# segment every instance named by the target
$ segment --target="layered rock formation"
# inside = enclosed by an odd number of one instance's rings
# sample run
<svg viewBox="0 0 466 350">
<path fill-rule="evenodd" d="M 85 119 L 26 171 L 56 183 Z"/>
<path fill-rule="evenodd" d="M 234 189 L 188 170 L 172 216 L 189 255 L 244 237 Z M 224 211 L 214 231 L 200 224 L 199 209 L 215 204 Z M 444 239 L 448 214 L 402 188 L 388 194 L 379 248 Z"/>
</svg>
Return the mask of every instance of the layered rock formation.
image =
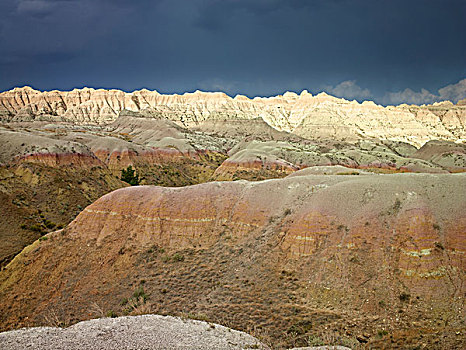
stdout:
<svg viewBox="0 0 466 350">
<path fill-rule="evenodd" d="M 35 133 L 5 130 L 0 129 L 0 138 L 2 145 L 0 156 L 0 210 L 2 214 L 0 218 L 0 239 L 2 243 L 0 250 L 0 264 L 1 268 L 26 246 L 46 233 L 67 224 L 85 207 L 104 194 L 115 189 L 128 185 L 114 176 L 104 163 L 91 151 L 81 143 L 58 140 Z"/>
<path fill-rule="evenodd" d="M 49 231 L 45 224 L 45 220 L 58 224 L 66 224 L 76 215 L 76 211 L 111 190 L 126 185 L 120 181 L 121 170 L 129 166 L 135 168 L 143 184 L 154 184 L 168 186 L 179 186 L 195 184 L 213 180 L 235 180 L 239 179 L 258 180 L 283 177 L 302 168 L 327 165 L 342 165 L 354 169 L 365 169 L 378 172 L 424 172 L 433 173 L 466 171 L 466 148 L 463 144 L 444 141 L 431 141 L 419 149 L 407 143 L 397 141 L 363 140 L 352 142 L 325 140 L 307 140 L 285 131 L 277 131 L 262 119 L 208 120 L 192 128 L 186 128 L 149 111 L 135 112 L 124 110 L 114 122 L 103 125 L 82 125 L 66 122 L 48 121 L 6 122 L 0 129 L 0 140 L 2 144 L 0 155 L 0 169 L 4 175 L 4 185 L 0 187 L 1 195 L 7 199 L 1 206 L 5 212 L 10 212 L 11 216 L 0 219 L 4 237 L 9 237 L 4 250 L 0 251 L 0 265 L 10 259 L 27 244 L 32 242 L 41 233 Z M 61 204 L 51 205 L 56 198 L 60 198 Z M 55 194 L 59 187 L 60 195 Z"/>
<path fill-rule="evenodd" d="M 121 171 L 130 165 L 136 169 L 142 183 L 178 186 L 208 181 L 216 169 L 226 157 L 218 148 L 212 147 L 208 150 L 195 148 L 189 143 L 177 126 L 167 120 L 153 120 L 121 117 L 117 122 L 108 126 L 108 130 L 94 127 L 79 127 L 70 124 L 36 122 L 23 125 L 6 125 L 9 129 L 0 127 L 0 139 L 2 146 L 0 153 L 0 211 L 6 214 L 0 217 L 0 238 L 3 243 L 0 249 L 0 267 L 2 267 L 26 246 L 44 234 L 57 227 L 68 224 L 81 210 L 101 196 L 115 189 L 129 185 L 120 180 Z"/>
<path fill-rule="evenodd" d="M 0 138 L 2 142 L 2 152 L 0 152 L 0 164 L 19 163 L 25 162 L 40 163 L 55 167 L 66 165 L 74 165 L 78 167 L 85 168 L 96 166 L 102 166 L 103 164 L 90 150 L 90 149 L 81 143 L 55 139 L 51 138 L 46 135 L 34 134 L 29 132 L 13 131 L 7 130 L 0 128 Z"/>
<path fill-rule="evenodd" d="M 0 118 L 5 121 L 23 120 L 37 120 L 66 121 L 77 123 L 105 124 L 114 121 L 122 110 L 142 111 L 148 116 L 167 119 L 188 127 L 198 127 L 206 123 L 211 125 L 217 121 L 261 119 L 277 130 L 289 132 L 310 139 L 328 138 L 346 140 L 366 139 L 370 138 L 403 141 L 419 146 L 432 139 L 441 139 L 455 141 L 466 139 L 466 106 L 459 104 L 443 103 L 420 107 L 403 105 L 396 107 L 383 107 L 367 101 L 362 103 L 336 98 L 323 93 L 313 96 L 305 90 L 299 95 L 289 92 L 275 97 L 250 99 L 240 95 L 232 98 L 223 93 L 208 93 L 198 91 L 181 95 L 164 95 L 154 91 L 143 90 L 126 93 L 122 91 L 84 88 L 71 91 L 57 91 L 41 92 L 28 87 L 23 87 L 0 93 Z"/>
<path fill-rule="evenodd" d="M 26 87 L 0 93 L 0 211 L 5 214 L 0 218 L 0 267 L 4 267 L 22 248 L 40 237 L 0 272 L 0 326 L 4 328 L 42 324 L 54 319 L 65 325 L 94 316 L 150 312 L 189 315 L 252 332 L 280 347 L 311 344 L 313 337 L 352 347 L 364 343 L 380 348 L 404 345 L 456 348 L 464 341 L 463 307 L 466 228 L 465 174 L 447 174 L 466 171 L 465 121 L 466 104 L 444 102 L 426 106 L 380 107 L 371 102 L 356 103 L 322 94 L 291 93 L 269 98 L 230 97 L 222 93 L 188 93 L 181 95 L 163 95 L 153 91 L 84 90 L 40 92 Z M 106 193 L 128 185 L 120 181 L 121 170 L 130 165 L 136 169 L 143 185 L 182 186 L 217 180 L 258 180 L 286 177 L 282 180 L 215 182 L 181 188 L 145 186 L 116 190 L 81 210 Z M 80 212 L 79 216 L 65 229 L 48 233 L 68 224 Z M 380 175 L 380 173 L 408 173 L 416 174 Z"/>
<path fill-rule="evenodd" d="M 312 141 L 303 139 L 289 133 L 276 131 L 262 120 L 227 121 L 207 122 L 193 130 L 180 126 L 169 120 L 150 117 L 143 113 L 124 111 L 114 122 L 103 126 L 83 126 L 62 122 L 35 121 L 6 123 L 0 130 L 2 149 L 0 153 L 0 169 L 4 175 L 4 185 L 0 188 L 2 196 L 7 199 L 1 206 L 5 212 L 10 212 L 11 216 L 0 219 L 4 237 L 9 237 L 0 254 L 0 265 L 10 259 L 26 245 L 38 237 L 39 232 L 48 232 L 44 219 L 57 224 L 67 224 L 76 214 L 76 210 L 83 207 L 107 192 L 125 185 L 119 180 L 122 170 L 130 165 L 135 168 L 143 183 L 170 186 L 182 186 L 214 180 L 234 180 L 239 179 L 258 180 L 283 177 L 299 169 L 315 166 L 330 165 L 343 165 L 351 168 L 382 172 L 460 172 L 466 170 L 466 149 L 464 145 L 445 141 L 431 141 L 418 150 L 410 144 L 393 141 L 358 141 L 354 143 L 331 141 Z M 62 202 L 57 205 L 50 204 L 58 197 Z M 61 192 L 57 197 L 57 187 Z"/>
<path fill-rule="evenodd" d="M 65 229 L 47 235 L 47 240 L 37 241 L 14 259 L 0 275 L 0 307 L 6 311 L 0 315 L 1 328 L 40 324 L 52 312 L 66 323 L 93 317 L 91 305 L 120 314 L 129 313 L 143 305 L 149 312 L 199 315 L 210 320 L 272 339 L 276 345 L 305 344 L 309 337 L 329 337 L 342 344 L 360 340 L 376 347 L 418 346 L 422 344 L 454 348 L 462 345 L 465 311 L 463 306 L 466 229 L 466 176 L 462 174 L 447 175 L 415 174 L 378 175 L 361 173 L 356 176 L 310 175 L 308 168 L 284 179 L 258 182 L 215 182 L 181 188 L 145 186 L 121 189 L 104 196 L 86 209 Z M 134 294 L 147 296 L 134 305 Z M 317 172 L 333 172 L 330 167 Z"/>
</svg>

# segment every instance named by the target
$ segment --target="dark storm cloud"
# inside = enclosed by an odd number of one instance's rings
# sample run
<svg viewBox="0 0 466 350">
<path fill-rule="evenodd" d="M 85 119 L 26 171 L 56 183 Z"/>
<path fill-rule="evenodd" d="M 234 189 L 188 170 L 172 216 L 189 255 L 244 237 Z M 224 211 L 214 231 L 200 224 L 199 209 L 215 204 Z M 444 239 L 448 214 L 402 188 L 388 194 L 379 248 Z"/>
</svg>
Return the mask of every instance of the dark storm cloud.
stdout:
<svg viewBox="0 0 466 350">
<path fill-rule="evenodd" d="M 436 92 L 442 87 L 457 83 L 466 76 L 466 46 L 465 31 L 466 1 L 454 0 L 368 1 L 358 0 L 287 0 L 165 0 L 155 1 L 89 0 L 3 0 L 0 5 L 0 90 L 27 83 L 39 89 L 70 89 L 76 86 L 114 87 L 129 90 L 145 87 L 165 92 L 181 92 L 201 88 L 207 90 L 223 90 L 229 94 L 268 95 L 290 90 L 298 91 L 305 89 L 315 92 L 325 89 L 343 97 L 362 99 L 371 98 L 384 103 L 411 96 L 441 96 L 441 93 L 423 94 L 421 90 Z"/>
<path fill-rule="evenodd" d="M 3 53 L 20 53 L 24 55 L 51 54 L 55 52 L 79 52 L 85 44 L 106 30 L 111 28 L 111 23 L 122 15 L 124 10 L 105 1 L 100 2 L 87 0 L 74 1 L 68 0 L 18 0 L 11 2 L 16 6 L 10 6 L 7 14 L 3 16 L 1 21 L 3 29 L 1 35 Z"/>
</svg>

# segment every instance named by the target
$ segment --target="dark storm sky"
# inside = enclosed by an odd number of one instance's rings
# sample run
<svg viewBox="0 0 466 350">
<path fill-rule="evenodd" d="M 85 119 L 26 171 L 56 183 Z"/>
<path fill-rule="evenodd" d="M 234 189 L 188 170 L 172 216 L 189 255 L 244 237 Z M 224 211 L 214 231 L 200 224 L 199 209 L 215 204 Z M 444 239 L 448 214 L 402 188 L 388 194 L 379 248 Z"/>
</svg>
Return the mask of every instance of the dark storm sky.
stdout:
<svg viewBox="0 0 466 350">
<path fill-rule="evenodd" d="M 444 99 L 466 98 L 466 0 L 164 0 L 0 0 L 0 91 L 27 84 L 41 90 L 59 89 L 64 90 L 85 86 L 123 89 L 129 91 L 145 87 L 167 93 L 201 90 L 221 90 L 233 96 L 238 93 L 250 96 L 268 96 L 289 90 L 298 92 L 304 89 L 314 93 L 324 90 L 334 95 L 358 100 L 371 99 L 384 104 L 397 104 L 402 102 L 421 103 Z"/>
</svg>

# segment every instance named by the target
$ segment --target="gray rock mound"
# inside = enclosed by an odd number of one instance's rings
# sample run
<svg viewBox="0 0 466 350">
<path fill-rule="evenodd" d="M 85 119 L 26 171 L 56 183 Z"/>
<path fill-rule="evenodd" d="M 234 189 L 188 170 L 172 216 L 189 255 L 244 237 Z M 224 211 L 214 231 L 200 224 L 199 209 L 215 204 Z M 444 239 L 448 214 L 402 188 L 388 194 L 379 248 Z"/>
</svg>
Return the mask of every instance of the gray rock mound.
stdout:
<svg viewBox="0 0 466 350">
<path fill-rule="evenodd" d="M 95 319 L 78 323 L 68 328 L 39 327 L 33 328 L 28 328 L 0 333 L 0 348 L 3 349 L 68 350 L 78 349 L 82 350 L 101 349 L 141 350 L 158 349 L 168 350 L 175 349 L 181 350 L 190 349 L 226 349 L 269 349 L 255 338 L 248 334 L 219 325 L 195 320 L 184 320 L 176 317 L 155 315 L 143 315 L 114 318 Z"/>
</svg>

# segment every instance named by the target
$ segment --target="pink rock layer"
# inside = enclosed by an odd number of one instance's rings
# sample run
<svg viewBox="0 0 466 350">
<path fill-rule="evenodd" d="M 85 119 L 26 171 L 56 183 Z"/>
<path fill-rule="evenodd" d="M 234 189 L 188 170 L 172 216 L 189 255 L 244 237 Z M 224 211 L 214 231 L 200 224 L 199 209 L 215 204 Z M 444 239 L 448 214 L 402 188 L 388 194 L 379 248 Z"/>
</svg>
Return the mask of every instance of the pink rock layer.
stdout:
<svg viewBox="0 0 466 350">
<path fill-rule="evenodd" d="M 105 164 L 93 155 L 84 154 L 76 153 L 33 153 L 15 157 L 14 162 L 20 163 L 25 162 L 38 163 L 53 167 L 67 166 L 69 165 L 83 168 L 87 168 L 95 166 L 105 166 Z"/>
</svg>

